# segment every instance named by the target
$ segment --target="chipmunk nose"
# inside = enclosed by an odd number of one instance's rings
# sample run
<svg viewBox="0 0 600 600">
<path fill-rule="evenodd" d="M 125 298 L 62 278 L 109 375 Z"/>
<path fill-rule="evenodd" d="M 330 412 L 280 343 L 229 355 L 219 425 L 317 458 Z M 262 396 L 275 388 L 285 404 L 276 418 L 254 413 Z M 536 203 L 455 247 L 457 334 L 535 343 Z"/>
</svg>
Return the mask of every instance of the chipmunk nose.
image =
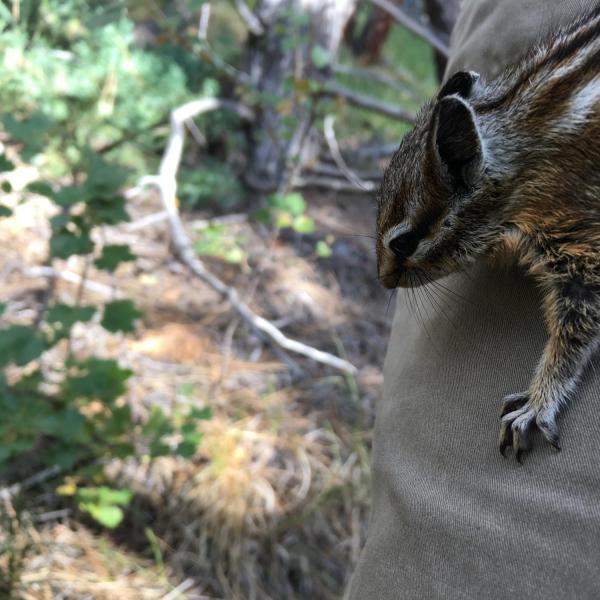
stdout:
<svg viewBox="0 0 600 600">
<path fill-rule="evenodd" d="M 409 257 L 414 253 L 418 246 L 419 242 L 421 236 L 415 231 L 411 231 L 400 234 L 389 241 L 388 246 L 389 248 L 399 260 L 403 260 Z"/>
</svg>

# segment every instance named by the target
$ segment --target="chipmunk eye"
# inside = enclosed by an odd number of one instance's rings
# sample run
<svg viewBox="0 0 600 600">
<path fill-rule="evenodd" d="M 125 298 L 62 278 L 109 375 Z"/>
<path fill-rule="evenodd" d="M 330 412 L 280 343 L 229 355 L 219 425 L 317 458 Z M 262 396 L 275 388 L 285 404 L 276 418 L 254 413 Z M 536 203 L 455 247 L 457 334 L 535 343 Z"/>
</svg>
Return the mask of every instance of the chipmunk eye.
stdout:
<svg viewBox="0 0 600 600">
<path fill-rule="evenodd" d="M 452 223 L 452 221 L 450 218 L 446 218 L 443 222 L 443 227 L 447 227 L 447 228 L 451 227 Z"/>
</svg>

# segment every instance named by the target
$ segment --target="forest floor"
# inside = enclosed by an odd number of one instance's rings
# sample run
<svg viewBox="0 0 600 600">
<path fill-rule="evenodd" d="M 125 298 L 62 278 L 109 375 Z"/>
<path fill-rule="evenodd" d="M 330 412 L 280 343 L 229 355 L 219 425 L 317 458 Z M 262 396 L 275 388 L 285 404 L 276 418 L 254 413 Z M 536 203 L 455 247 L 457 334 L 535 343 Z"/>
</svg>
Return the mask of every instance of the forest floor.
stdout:
<svg viewBox="0 0 600 600">
<path fill-rule="evenodd" d="M 114 531 L 103 530 L 78 510 L 69 497 L 56 494 L 56 486 L 66 483 L 59 476 L 31 487 L 15 498 L 4 497 L 5 539 L 1 539 L 0 570 L 14 578 L 14 598 L 167 598 L 338 598 L 356 562 L 365 535 L 369 506 L 369 456 L 374 405 L 381 391 L 383 361 L 393 308 L 388 308 L 389 297 L 376 282 L 373 238 L 375 207 L 372 195 L 341 195 L 313 192 L 305 194 L 308 215 L 315 220 L 315 232 L 306 235 L 283 229 L 276 236 L 245 213 L 217 219 L 226 234 L 243 241 L 244 260 L 238 265 L 205 256 L 205 265 L 238 291 L 256 312 L 276 323 L 287 335 L 346 358 L 359 368 L 354 378 L 300 357 L 275 351 L 237 320 L 229 305 L 181 266 L 171 254 L 166 221 L 150 223 L 144 217 L 161 212 L 158 198 L 150 192 L 130 201 L 131 223 L 103 230 L 104 242 L 129 244 L 138 259 L 120 266 L 114 276 L 90 268 L 84 293 L 86 303 L 100 303 L 123 294 L 145 312 L 134 336 L 112 335 L 97 325 L 74 328 L 71 344 L 76 355 L 113 356 L 134 372 L 126 400 L 143 420 L 155 404 L 170 412 L 187 405 L 212 408 L 212 417 L 203 423 L 203 440 L 191 459 L 165 457 L 147 461 L 113 462 L 105 466 L 112 483 L 132 489 L 136 496 L 124 522 Z M 38 271 L 47 253 L 49 202 L 33 195 L 15 207 L 14 216 L 0 222 L 0 299 L 15 318 L 32 319 L 48 282 Z M 83 259 L 73 257 L 61 265 L 54 295 L 70 303 L 76 297 Z M 183 215 L 191 238 L 198 239 L 206 225 L 207 213 L 187 213 Z M 315 255 L 316 241 L 326 239 L 332 252 L 328 258 Z M 49 368 L 65 349 L 60 347 L 44 356 Z"/>
</svg>

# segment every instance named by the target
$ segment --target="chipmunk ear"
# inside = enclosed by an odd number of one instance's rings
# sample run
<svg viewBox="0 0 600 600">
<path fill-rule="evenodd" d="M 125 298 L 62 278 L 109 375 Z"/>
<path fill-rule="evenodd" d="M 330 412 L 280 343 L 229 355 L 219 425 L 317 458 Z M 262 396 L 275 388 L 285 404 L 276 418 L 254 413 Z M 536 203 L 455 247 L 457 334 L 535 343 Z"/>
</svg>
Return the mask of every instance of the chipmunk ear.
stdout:
<svg viewBox="0 0 600 600">
<path fill-rule="evenodd" d="M 471 94 L 473 90 L 480 78 L 479 74 L 473 71 L 466 72 L 464 71 L 459 71 L 447 80 L 440 90 L 437 96 L 438 100 L 448 96 L 455 94 L 467 99 Z"/>
<path fill-rule="evenodd" d="M 435 110 L 435 144 L 438 156 L 452 178 L 456 182 L 468 188 L 472 185 L 482 163 L 482 143 L 475 120 L 475 116 L 470 106 L 457 95 L 440 99 Z"/>
</svg>

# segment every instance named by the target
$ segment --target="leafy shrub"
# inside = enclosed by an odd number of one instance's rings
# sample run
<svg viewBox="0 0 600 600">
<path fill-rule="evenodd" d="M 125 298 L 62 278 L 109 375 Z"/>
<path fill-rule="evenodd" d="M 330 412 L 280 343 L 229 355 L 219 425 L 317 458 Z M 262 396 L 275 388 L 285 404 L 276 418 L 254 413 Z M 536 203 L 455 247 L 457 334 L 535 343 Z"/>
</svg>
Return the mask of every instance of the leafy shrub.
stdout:
<svg viewBox="0 0 600 600">
<path fill-rule="evenodd" d="M 27 190 L 48 198 L 57 209 L 50 223 L 47 265 L 79 255 L 99 268 L 113 273 L 120 263 L 136 259 L 126 245 L 97 245 L 93 232 L 99 228 L 129 220 L 122 188 L 137 175 L 130 166 L 152 171 L 158 158 L 141 147 L 142 160 L 114 150 L 142 136 L 167 118 L 170 108 L 190 98 L 202 81 L 191 77 L 191 61 L 200 64 L 192 52 L 138 48 L 134 43 L 134 23 L 128 18 L 125 3 L 75 0 L 25 0 L 20 3 L 20 17 L 16 21 L 11 12 L 12 3 L 0 2 L 0 99 L 3 111 L 0 120 L 7 146 L 23 161 L 37 165 L 42 177 Z M 124 397 L 131 371 L 112 359 L 90 356 L 82 358 L 72 353 L 69 341 L 74 324 L 96 322 L 109 332 L 131 333 L 142 314 L 129 299 L 117 299 L 100 306 L 83 305 L 79 300 L 70 305 L 54 301 L 50 287 L 37 315 L 29 322 L 0 324 L 0 471 L 6 471 L 15 461 L 27 457 L 29 461 L 58 466 L 64 471 L 80 475 L 72 493 L 80 509 L 107 527 L 117 526 L 131 495 L 125 490 L 110 490 L 94 475 L 95 486 L 84 485 L 91 467 L 111 459 L 137 455 L 160 456 L 171 452 L 190 457 L 200 440 L 197 420 L 211 417 L 208 411 L 191 410 L 184 414 L 167 415 L 155 406 L 147 422 L 136 421 Z M 60 348 L 67 359 L 49 369 L 46 355 Z M 10 171 L 15 165 L 4 156 L 0 156 L 0 172 Z M 221 184 L 222 180 L 207 180 L 204 193 Z M 0 203 L 0 217 L 9 217 L 12 211 Z M 120 160 L 118 164 L 107 158 L 107 147 Z"/>
</svg>

